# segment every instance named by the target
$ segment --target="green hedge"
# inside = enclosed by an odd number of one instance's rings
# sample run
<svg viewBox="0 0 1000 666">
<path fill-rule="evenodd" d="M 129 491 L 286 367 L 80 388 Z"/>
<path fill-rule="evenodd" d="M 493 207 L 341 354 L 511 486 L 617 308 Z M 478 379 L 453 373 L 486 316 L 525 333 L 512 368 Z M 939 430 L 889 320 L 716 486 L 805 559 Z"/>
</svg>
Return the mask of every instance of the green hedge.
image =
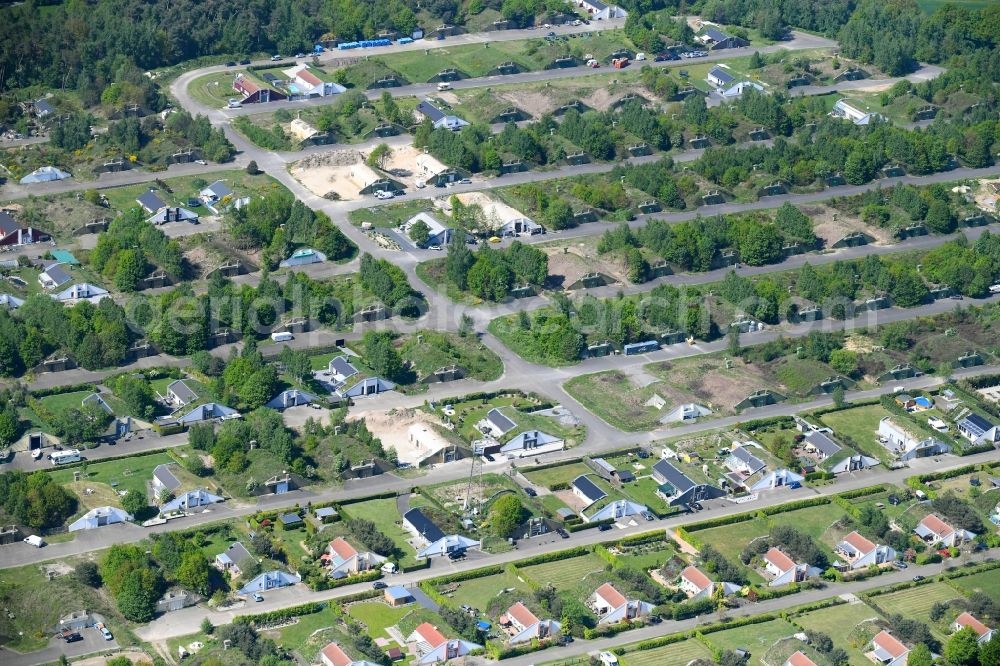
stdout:
<svg viewBox="0 0 1000 666">
<path fill-rule="evenodd" d="M 589 640 L 605 637 L 613 637 L 625 631 L 629 631 L 643 624 L 626 620 L 610 625 L 599 625 L 594 628 L 586 628 L 583 633 L 583 638 Z"/>
<path fill-rule="evenodd" d="M 95 384 L 91 383 L 82 383 L 74 385 L 51 387 L 52 388 L 32 390 L 28 397 L 41 398 L 49 396 L 82 391 L 87 391 L 96 392 L 97 388 Z"/>
<path fill-rule="evenodd" d="M 769 427 L 775 425 L 779 425 L 784 428 L 790 428 L 795 426 L 795 421 L 793 417 L 789 416 L 778 416 L 753 420 L 742 423 L 741 427 L 746 430 L 756 430 Z"/>
<path fill-rule="evenodd" d="M 506 570 L 504 565 L 497 564 L 469 571 L 459 572 L 452 574 L 433 578 L 426 581 L 434 585 L 438 585 L 464 581 L 494 575 L 501 574 Z"/>
<path fill-rule="evenodd" d="M 877 485 L 875 486 L 869 486 L 840 493 L 836 496 L 845 499 L 853 499 L 887 491 L 884 485 Z"/>
<path fill-rule="evenodd" d="M 616 655 L 621 656 L 630 652 L 638 652 L 655 649 L 686 640 L 694 636 L 694 632 L 682 632 L 639 642 L 633 649 L 626 646 L 617 648 L 612 650 Z"/>
<path fill-rule="evenodd" d="M 97 464 L 124 458 L 135 458 L 161 454 L 168 454 L 180 465 L 180 461 L 173 455 L 172 449 L 157 449 L 153 450 L 125 453 L 120 456 L 102 458 L 98 460 L 88 461 L 83 460 L 76 462 L 63 464 L 53 467 L 44 468 L 44 471 L 49 472 L 80 467 L 85 464 Z M 81 446 L 80 449 L 87 448 L 96 448 L 96 446 Z"/>
<path fill-rule="evenodd" d="M 565 528 L 570 532 L 577 532 L 596 528 L 602 525 L 612 525 L 616 521 L 613 519 L 605 519 L 607 520 L 592 522 L 582 522 L 570 525 L 568 523 Z"/>
<path fill-rule="evenodd" d="M 324 582 L 319 582 L 311 586 L 316 591 L 327 590 L 358 583 L 371 582 L 379 579 L 382 575 L 380 569 L 369 570 L 369 571 L 339 579 L 334 579 L 326 577 L 321 580 Z"/>
<path fill-rule="evenodd" d="M 565 550 L 542 554 L 517 562 L 515 567 L 522 568 L 577 557 L 589 554 L 591 549 L 585 546 L 579 546 Z"/>
<path fill-rule="evenodd" d="M 260 614 L 242 615 L 235 618 L 234 622 L 254 625 L 270 623 L 301 616 L 313 614 L 321 611 L 327 607 L 326 602 L 313 602 Z"/>
</svg>

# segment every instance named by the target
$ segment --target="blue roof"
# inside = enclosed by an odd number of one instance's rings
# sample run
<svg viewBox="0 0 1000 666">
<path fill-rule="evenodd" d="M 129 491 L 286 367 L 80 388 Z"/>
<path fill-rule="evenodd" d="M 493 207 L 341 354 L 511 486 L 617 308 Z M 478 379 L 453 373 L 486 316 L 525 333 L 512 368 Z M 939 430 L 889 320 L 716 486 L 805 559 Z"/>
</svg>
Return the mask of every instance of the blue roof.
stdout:
<svg viewBox="0 0 1000 666">
<path fill-rule="evenodd" d="M 431 103 L 429 100 L 425 99 L 418 104 L 417 110 L 433 122 L 437 121 L 446 116 L 446 114 Z"/>
<path fill-rule="evenodd" d="M 660 476 L 678 493 L 682 493 L 697 485 L 697 484 L 681 471 L 666 460 L 660 460 L 654 465 L 653 470 Z"/>
<path fill-rule="evenodd" d="M 395 600 L 410 598 L 413 596 L 404 586 L 389 586 L 385 591 L 385 595 Z"/>
<path fill-rule="evenodd" d="M 284 525 L 295 524 L 295 523 L 302 522 L 302 518 L 298 514 L 292 513 L 287 513 L 280 516 L 279 519 Z"/>
</svg>

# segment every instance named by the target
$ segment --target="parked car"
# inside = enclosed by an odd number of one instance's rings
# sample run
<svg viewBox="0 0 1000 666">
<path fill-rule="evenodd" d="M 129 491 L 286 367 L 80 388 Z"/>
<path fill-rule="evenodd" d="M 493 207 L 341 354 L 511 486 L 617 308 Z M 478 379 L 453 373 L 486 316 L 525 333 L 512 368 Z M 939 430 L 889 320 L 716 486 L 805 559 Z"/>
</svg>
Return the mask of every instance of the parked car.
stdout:
<svg viewBox="0 0 1000 666">
<path fill-rule="evenodd" d="M 529 497 L 535 497 L 537 496 L 537 492 L 531 487 L 525 487 L 524 490 L 525 494 Z"/>
<path fill-rule="evenodd" d="M 379 581 L 374 581 L 372 584 L 372 588 L 375 590 L 385 589 L 387 586 L 385 582 Z"/>
<path fill-rule="evenodd" d="M 103 638 L 107 641 L 113 640 L 113 635 L 104 623 L 96 623 L 95 628 L 102 634 Z"/>
<path fill-rule="evenodd" d="M 305 58 L 307 54 L 300 52 L 295 55 L 295 58 Z"/>
<path fill-rule="evenodd" d="M 264 598 L 260 593 L 256 592 L 252 593 L 251 598 L 256 602 L 261 602 L 265 599 Z"/>
<path fill-rule="evenodd" d="M 463 178 L 458 182 L 461 184 L 471 184 L 472 182 L 470 178 Z"/>
<path fill-rule="evenodd" d="M 247 65 L 251 64 L 251 63 L 250 59 L 244 59 L 239 62 L 240 65 Z"/>
<path fill-rule="evenodd" d="M 602 532 L 612 530 L 611 525 L 605 523 L 598 526 L 598 530 Z"/>
<path fill-rule="evenodd" d="M 281 60 L 281 55 L 277 54 L 271 56 L 270 61 L 275 62 Z"/>
<path fill-rule="evenodd" d="M 434 251 L 439 251 L 442 249 L 440 245 L 434 244 L 428 246 L 428 249 Z"/>
<path fill-rule="evenodd" d="M 899 560 L 892 562 L 893 567 L 899 570 L 904 570 L 906 569 L 908 565 L 904 562 Z"/>
<path fill-rule="evenodd" d="M 992 294 L 1000 294 L 1000 283 L 992 285 L 989 288 L 989 292 Z"/>
<path fill-rule="evenodd" d="M 465 557 L 466 555 L 465 549 L 456 549 L 448 553 L 448 558 L 452 561 L 456 561 Z"/>
<path fill-rule="evenodd" d="M 237 63 L 234 61 L 229 61 L 225 63 L 226 68 L 227 67 L 232 67 L 236 66 Z"/>
<path fill-rule="evenodd" d="M 913 582 L 920 582 L 924 580 L 926 578 L 922 575 L 915 575 L 912 579 Z"/>
<path fill-rule="evenodd" d="M 67 643 L 71 643 L 76 642 L 84 640 L 82 636 L 79 632 L 72 632 L 68 633 L 62 635 L 63 640 Z"/>
<path fill-rule="evenodd" d="M 561 538 L 565 539 L 569 539 L 570 537 L 569 533 L 564 529 L 560 528 L 557 531 Z"/>
</svg>

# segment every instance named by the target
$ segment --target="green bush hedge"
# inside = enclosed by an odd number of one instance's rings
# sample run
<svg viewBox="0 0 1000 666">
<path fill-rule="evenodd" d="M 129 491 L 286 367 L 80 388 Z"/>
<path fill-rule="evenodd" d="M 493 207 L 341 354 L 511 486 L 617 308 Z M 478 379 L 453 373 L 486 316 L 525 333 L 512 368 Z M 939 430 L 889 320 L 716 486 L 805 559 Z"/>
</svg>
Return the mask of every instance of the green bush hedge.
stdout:
<svg viewBox="0 0 1000 666">
<path fill-rule="evenodd" d="M 328 605 L 324 602 L 312 602 L 296 606 L 258 614 L 242 615 L 235 618 L 234 622 L 253 625 L 266 624 L 301 616 L 313 614 L 322 611 Z"/>
</svg>

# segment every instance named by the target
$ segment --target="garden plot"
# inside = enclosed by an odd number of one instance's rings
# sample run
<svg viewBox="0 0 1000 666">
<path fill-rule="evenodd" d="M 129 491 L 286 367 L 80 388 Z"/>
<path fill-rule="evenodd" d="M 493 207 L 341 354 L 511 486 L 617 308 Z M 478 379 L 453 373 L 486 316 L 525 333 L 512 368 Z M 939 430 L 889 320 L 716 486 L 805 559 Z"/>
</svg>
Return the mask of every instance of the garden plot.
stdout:
<svg viewBox="0 0 1000 666">
<path fill-rule="evenodd" d="M 651 430 L 658 427 L 662 418 L 675 406 L 690 397 L 664 382 L 647 383 L 641 386 L 634 382 L 633 378 L 618 370 L 614 370 L 576 377 L 563 385 L 568 393 L 601 418 L 610 424 L 627 431 Z M 654 404 L 659 404 L 656 395 L 663 400 L 663 407 L 658 409 Z"/>
<path fill-rule="evenodd" d="M 409 464 L 417 468 L 423 460 L 453 443 L 444 433 L 445 427 L 444 422 L 436 415 L 421 411 L 407 409 L 392 412 L 378 411 L 362 411 L 352 414 L 350 420 L 364 420 L 369 431 L 376 437 L 380 439 L 385 447 L 395 449 L 399 462 Z"/>
<path fill-rule="evenodd" d="M 384 178 L 364 163 L 363 155 L 357 150 L 337 150 L 312 155 L 294 164 L 290 170 L 291 174 L 313 193 L 323 197 L 329 195 L 342 200 L 353 200 L 361 198 L 360 191 L 371 184 Z"/>
<path fill-rule="evenodd" d="M 524 576 L 543 586 L 550 584 L 560 591 L 575 591 L 579 593 L 581 598 L 586 598 L 601 584 L 607 563 L 597 555 L 589 554 L 582 556 L 519 568 L 519 572 Z"/>
<path fill-rule="evenodd" d="M 900 614 L 924 623 L 933 628 L 935 623 L 930 620 L 930 610 L 935 603 L 944 603 L 962 597 L 960 593 L 945 583 L 939 582 L 934 582 L 875 597 L 873 601 L 888 613 L 893 614 Z"/>
<path fill-rule="evenodd" d="M 1000 576 L 996 570 L 991 570 L 975 574 L 952 579 L 949 584 L 953 586 L 965 594 L 970 594 L 974 592 L 981 592 L 990 596 L 993 600 L 1000 599 Z"/>
<path fill-rule="evenodd" d="M 829 249 L 837 242 L 850 234 L 857 232 L 863 232 L 875 238 L 875 244 L 883 245 L 894 242 L 890 229 L 867 225 L 858 218 L 849 215 L 843 212 L 822 204 L 811 204 L 798 207 L 802 212 L 812 220 L 814 233 L 820 241 L 820 246 Z"/>
<path fill-rule="evenodd" d="M 535 246 L 548 255 L 550 280 L 564 288 L 574 283 L 588 273 L 601 273 L 612 277 L 615 281 L 623 284 L 628 282 L 626 266 L 619 253 L 598 254 L 596 248 L 598 237 L 592 236 L 580 240 L 566 241 L 558 241 Z"/>
</svg>

